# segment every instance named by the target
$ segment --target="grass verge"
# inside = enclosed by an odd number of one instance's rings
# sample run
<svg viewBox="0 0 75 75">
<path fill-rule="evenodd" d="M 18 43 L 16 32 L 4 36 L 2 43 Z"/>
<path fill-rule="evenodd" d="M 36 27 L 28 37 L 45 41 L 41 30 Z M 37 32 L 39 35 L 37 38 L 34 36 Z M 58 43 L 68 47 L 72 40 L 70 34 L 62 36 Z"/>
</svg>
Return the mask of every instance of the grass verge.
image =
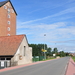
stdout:
<svg viewBox="0 0 75 75">
<path fill-rule="evenodd" d="M 75 63 L 75 57 L 72 57 L 72 58 L 74 61 Z"/>
<path fill-rule="evenodd" d="M 43 61 L 54 59 L 57 59 L 55 58 L 51 58 L 47 59 L 43 59 Z"/>
</svg>

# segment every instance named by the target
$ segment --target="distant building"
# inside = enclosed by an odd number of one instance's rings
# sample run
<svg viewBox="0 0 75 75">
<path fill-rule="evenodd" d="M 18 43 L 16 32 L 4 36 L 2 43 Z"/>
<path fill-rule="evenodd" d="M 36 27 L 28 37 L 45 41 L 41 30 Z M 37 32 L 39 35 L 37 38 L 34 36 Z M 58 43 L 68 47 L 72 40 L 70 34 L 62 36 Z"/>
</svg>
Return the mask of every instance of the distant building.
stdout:
<svg viewBox="0 0 75 75">
<path fill-rule="evenodd" d="M 69 53 L 69 55 L 74 56 L 75 56 L 75 53 Z"/>
<path fill-rule="evenodd" d="M 16 16 L 17 14 L 10 0 L 5 0 L 7 1 L 0 2 L 0 36 L 5 36 L 16 35 Z"/>
</svg>

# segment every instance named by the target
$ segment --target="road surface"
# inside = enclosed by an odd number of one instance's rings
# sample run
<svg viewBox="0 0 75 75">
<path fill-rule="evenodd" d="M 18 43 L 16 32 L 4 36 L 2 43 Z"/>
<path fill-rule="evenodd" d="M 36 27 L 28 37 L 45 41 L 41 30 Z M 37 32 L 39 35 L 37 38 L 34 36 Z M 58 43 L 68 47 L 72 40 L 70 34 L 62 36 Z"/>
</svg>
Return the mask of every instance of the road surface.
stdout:
<svg viewBox="0 0 75 75">
<path fill-rule="evenodd" d="M 0 73 L 0 75 L 64 75 L 64 74 L 66 70 L 65 67 L 66 69 L 67 62 L 68 62 L 70 57 L 65 57 L 63 58 L 57 59 L 45 62 L 33 65 L 20 68 L 16 69 L 3 72 Z"/>
</svg>

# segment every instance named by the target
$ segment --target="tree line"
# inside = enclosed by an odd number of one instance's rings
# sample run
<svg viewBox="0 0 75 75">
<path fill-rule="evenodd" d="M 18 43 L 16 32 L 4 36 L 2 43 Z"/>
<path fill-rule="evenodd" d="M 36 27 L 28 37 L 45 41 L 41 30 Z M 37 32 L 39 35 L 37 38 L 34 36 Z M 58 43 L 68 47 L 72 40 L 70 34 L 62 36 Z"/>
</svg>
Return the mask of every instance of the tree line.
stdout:
<svg viewBox="0 0 75 75">
<path fill-rule="evenodd" d="M 48 47 L 47 44 L 29 44 L 30 47 L 32 47 L 32 55 L 35 56 L 43 56 L 44 54 L 45 53 L 41 50 L 45 48 L 46 51 L 47 49 L 47 52 L 45 52 L 46 54 L 46 56 L 53 56 L 53 54 L 56 54 L 56 56 L 65 57 L 63 56 L 68 56 L 69 54 L 70 53 L 66 53 L 63 51 L 58 52 L 58 49 L 56 48 L 55 47 L 52 51 L 52 48 Z"/>
</svg>

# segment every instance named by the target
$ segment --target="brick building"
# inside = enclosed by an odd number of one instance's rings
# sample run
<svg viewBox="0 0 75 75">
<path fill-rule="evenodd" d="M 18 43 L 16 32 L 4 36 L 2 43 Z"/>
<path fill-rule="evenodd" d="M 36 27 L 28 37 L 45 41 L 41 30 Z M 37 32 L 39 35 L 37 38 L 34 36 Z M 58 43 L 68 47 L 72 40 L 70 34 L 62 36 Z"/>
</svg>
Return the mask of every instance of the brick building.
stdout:
<svg viewBox="0 0 75 75">
<path fill-rule="evenodd" d="M 32 63 L 32 48 L 28 46 L 28 42 L 26 36 L 27 35 L 16 35 L 16 16 L 17 14 L 10 0 L 5 0 L 7 1 L 0 2 L 0 69 L 13 66 L 21 65 L 25 64 Z"/>
<path fill-rule="evenodd" d="M 5 36 L 16 35 L 16 16 L 17 14 L 10 0 L 5 0 L 7 1 L 0 2 L 0 36 Z"/>
</svg>

